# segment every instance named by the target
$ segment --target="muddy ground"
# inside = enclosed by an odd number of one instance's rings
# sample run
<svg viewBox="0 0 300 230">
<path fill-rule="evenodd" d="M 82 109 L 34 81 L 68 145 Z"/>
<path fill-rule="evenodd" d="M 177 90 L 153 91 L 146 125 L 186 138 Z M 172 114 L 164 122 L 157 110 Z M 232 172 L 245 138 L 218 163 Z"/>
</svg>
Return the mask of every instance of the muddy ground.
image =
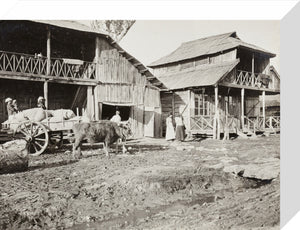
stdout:
<svg viewBox="0 0 300 230">
<path fill-rule="evenodd" d="M 267 137 L 261 137 L 250 139 L 237 139 L 223 142 L 209 139 L 181 144 L 168 143 L 163 140 L 151 139 L 146 139 L 139 141 L 132 141 L 127 145 L 131 148 L 127 154 L 112 154 L 110 160 L 99 150 L 99 146 L 90 147 L 86 146 L 82 149 L 85 157 L 77 161 L 73 160 L 69 151 L 72 146 L 65 146 L 59 150 L 50 150 L 48 154 L 30 158 L 30 170 L 26 172 L 11 174 L 0 175 L 0 229 L 151 229 L 279 229 L 279 135 Z"/>
</svg>

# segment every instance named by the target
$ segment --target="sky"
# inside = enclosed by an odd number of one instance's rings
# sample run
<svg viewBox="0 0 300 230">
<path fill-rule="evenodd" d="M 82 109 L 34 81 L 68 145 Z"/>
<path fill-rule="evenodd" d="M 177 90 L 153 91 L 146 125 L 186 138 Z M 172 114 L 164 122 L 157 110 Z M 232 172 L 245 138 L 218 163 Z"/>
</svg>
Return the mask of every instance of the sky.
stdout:
<svg viewBox="0 0 300 230">
<path fill-rule="evenodd" d="M 172 20 L 167 21 L 157 20 L 148 20 L 150 21 L 137 20 L 125 36 L 120 43 L 121 47 L 144 64 L 147 65 L 156 60 L 170 53 L 180 46 L 180 44 L 184 42 L 198 39 L 204 37 L 224 33 L 235 31 L 240 39 L 248 43 L 254 44 L 271 52 L 276 54 L 276 57 L 271 59 L 271 63 L 280 74 L 280 67 L 279 63 L 280 55 L 280 21 L 257 21 L 253 20 L 243 21 L 242 20 L 234 21 L 197 20 L 193 21 L 183 20 L 178 21 Z"/>
</svg>

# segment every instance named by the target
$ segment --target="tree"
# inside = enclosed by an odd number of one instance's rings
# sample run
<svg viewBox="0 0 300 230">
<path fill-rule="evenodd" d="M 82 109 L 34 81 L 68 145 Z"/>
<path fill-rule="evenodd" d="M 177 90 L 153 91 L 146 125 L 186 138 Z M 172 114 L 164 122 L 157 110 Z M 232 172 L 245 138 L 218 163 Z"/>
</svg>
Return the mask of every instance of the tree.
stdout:
<svg viewBox="0 0 300 230">
<path fill-rule="evenodd" d="M 112 37 L 116 42 L 120 42 L 121 40 L 126 34 L 131 27 L 135 22 L 135 20 L 95 20 L 91 22 L 91 27 L 97 31 L 101 33 L 106 33 Z"/>
</svg>

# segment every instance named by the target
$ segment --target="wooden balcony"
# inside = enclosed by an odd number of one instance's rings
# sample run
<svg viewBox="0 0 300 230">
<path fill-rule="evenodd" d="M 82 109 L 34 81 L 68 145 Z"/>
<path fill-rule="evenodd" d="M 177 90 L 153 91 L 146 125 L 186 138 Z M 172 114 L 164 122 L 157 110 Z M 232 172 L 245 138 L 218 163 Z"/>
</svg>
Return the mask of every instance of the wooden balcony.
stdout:
<svg viewBox="0 0 300 230">
<path fill-rule="evenodd" d="M 234 80 L 232 83 L 235 84 L 243 86 L 256 88 L 275 89 L 273 88 L 272 87 L 271 80 L 270 76 L 265 74 L 259 73 L 253 73 L 245 71 L 239 70 L 237 70 L 236 73 Z"/>
<path fill-rule="evenodd" d="M 40 57 L 32 55 L 8 52 L 4 51 L 0 51 L 0 73 L 6 74 L 10 73 L 17 74 L 21 74 L 22 76 L 39 77 L 46 77 L 44 76 L 53 77 L 59 79 L 88 80 L 92 80 L 96 81 L 96 63 L 89 62 L 72 59 L 54 58 L 50 59 L 50 64 L 47 68 L 48 62 L 47 57 Z"/>
</svg>

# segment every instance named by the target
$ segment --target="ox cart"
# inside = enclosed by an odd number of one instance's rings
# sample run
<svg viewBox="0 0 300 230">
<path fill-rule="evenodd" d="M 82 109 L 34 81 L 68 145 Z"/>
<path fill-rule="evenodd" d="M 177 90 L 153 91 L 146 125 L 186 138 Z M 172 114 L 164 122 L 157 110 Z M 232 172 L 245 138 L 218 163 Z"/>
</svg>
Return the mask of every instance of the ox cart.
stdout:
<svg viewBox="0 0 300 230">
<path fill-rule="evenodd" d="M 38 122 L 29 120 L 21 122 L 11 122 L 6 124 L 2 123 L 2 133 L 6 133 L 6 135 L 11 137 L 11 139 L 24 139 L 27 143 L 28 153 L 33 156 L 37 156 L 41 154 L 51 145 L 57 148 L 62 146 L 63 142 L 64 136 L 67 136 L 68 138 L 72 137 L 71 131 L 74 124 L 81 121 L 81 117 L 76 117 L 76 119 L 55 121 L 49 121 L 49 120 Z"/>
</svg>

